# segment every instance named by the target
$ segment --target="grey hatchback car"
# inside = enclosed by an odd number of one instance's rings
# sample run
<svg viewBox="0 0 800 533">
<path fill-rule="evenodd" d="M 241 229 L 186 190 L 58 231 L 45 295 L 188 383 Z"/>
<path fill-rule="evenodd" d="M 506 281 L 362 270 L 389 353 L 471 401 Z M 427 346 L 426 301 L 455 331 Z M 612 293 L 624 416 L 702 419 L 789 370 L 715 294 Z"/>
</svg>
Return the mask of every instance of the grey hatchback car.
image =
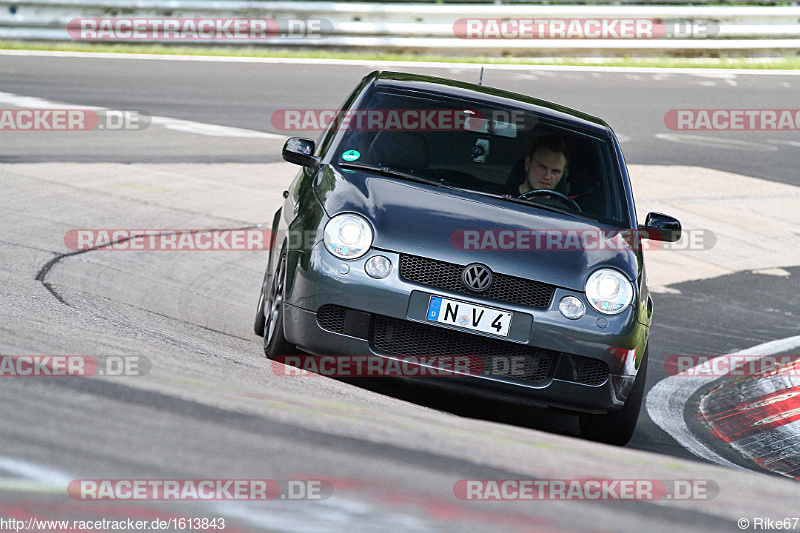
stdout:
<svg viewBox="0 0 800 533">
<path fill-rule="evenodd" d="M 553 103 L 481 85 L 419 75 L 376 71 L 362 79 L 317 142 L 293 136 L 284 146 L 282 158 L 301 167 L 272 223 L 272 242 L 255 318 L 255 333 L 264 336 L 264 353 L 273 360 L 301 351 L 314 355 L 359 355 L 426 365 L 425 356 L 443 357 L 464 356 L 479 364 L 453 370 L 458 379 L 414 378 L 432 382 L 443 395 L 454 389 L 509 400 L 521 405 L 562 410 L 578 414 L 582 437 L 624 446 L 634 432 L 644 392 L 652 301 L 647 286 L 641 239 L 673 241 L 680 237 L 681 223 L 666 215 L 650 212 L 644 225 L 638 225 L 627 169 L 615 134 L 603 120 Z"/>
</svg>

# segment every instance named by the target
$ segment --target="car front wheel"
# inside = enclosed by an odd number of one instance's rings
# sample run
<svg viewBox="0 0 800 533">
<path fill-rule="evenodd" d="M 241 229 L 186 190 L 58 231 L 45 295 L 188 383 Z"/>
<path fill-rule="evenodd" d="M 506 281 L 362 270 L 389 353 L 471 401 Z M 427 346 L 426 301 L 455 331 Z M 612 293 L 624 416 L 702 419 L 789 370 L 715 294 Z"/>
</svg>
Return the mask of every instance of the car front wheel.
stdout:
<svg viewBox="0 0 800 533">
<path fill-rule="evenodd" d="M 269 264 L 265 272 L 264 279 L 262 280 L 262 284 L 254 322 L 254 331 L 256 335 L 263 337 L 264 335 L 265 318 L 264 310 L 266 297 L 265 292 L 267 289 L 266 285 L 267 283 L 267 278 L 269 270 Z"/>
<path fill-rule="evenodd" d="M 297 348 L 285 339 L 283 325 L 284 293 L 287 259 L 287 253 L 282 251 L 276 270 L 273 274 L 268 293 L 264 299 L 264 353 L 267 358 L 272 359 L 280 355 L 288 355 L 297 353 Z"/>
<path fill-rule="evenodd" d="M 581 436 L 590 440 L 623 446 L 629 442 L 634 433 L 644 395 L 648 355 L 648 350 L 646 347 L 642 363 L 630 394 L 622 409 L 601 415 L 581 414 L 579 418 Z"/>
</svg>

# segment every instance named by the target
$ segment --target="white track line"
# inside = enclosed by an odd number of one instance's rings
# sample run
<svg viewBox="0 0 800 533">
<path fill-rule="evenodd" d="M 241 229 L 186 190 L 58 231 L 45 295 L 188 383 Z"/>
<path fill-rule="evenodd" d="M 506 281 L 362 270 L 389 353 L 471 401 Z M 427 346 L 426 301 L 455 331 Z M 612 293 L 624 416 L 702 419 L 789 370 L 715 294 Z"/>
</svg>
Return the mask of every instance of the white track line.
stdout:
<svg viewBox="0 0 800 533">
<path fill-rule="evenodd" d="M 49 466 L 43 466 L 23 460 L 7 456 L 0 455 L 0 470 L 20 478 L 46 484 L 63 487 L 65 492 L 67 486 L 74 478 L 59 470 Z"/>
<path fill-rule="evenodd" d="M 721 465 L 739 469 L 743 468 L 721 457 L 700 441 L 689 429 L 683 415 L 686 403 L 695 392 L 705 385 L 719 378 L 715 376 L 709 376 L 713 358 L 686 371 L 687 376 L 669 376 L 653 386 L 646 397 L 646 407 L 651 419 L 685 448 L 696 456 Z M 800 347 L 800 335 L 765 343 L 726 355 L 747 355 L 760 357 L 777 354 Z"/>
<path fill-rule="evenodd" d="M 287 136 L 245 129 L 159 116 L 151 116 L 151 124 L 156 124 L 171 130 L 216 137 L 256 138 L 263 139 L 276 139 L 285 140 Z M 0 103 L 28 109 L 82 109 L 103 112 L 112 111 L 108 108 L 93 106 L 59 103 L 36 97 L 25 96 L 8 93 L 0 92 Z"/>
<path fill-rule="evenodd" d="M 431 524 L 409 512 L 405 513 L 400 508 L 397 512 L 383 511 L 379 514 L 374 504 L 346 497 L 338 496 L 330 501 L 317 502 L 313 511 L 299 512 L 296 501 L 272 500 L 266 508 L 262 502 L 248 501 L 213 501 L 203 502 L 218 513 L 245 521 L 264 529 L 296 532 L 319 531 L 319 524 L 324 523 L 337 526 L 331 530 L 344 531 L 350 529 L 354 523 L 364 520 L 364 516 L 369 516 L 368 525 L 376 530 L 425 531 L 430 529 Z M 68 485 L 74 480 L 87 478 L 70 475 L 50 466 L 45 466 L 8 456 L 0 455 L 0 471 L 11 474 L 16 477 L 43 485 L 66 494 Z M 16 479 L 0 478 L 0 490 L 13 490 Z M 144 500 L 131 499 L 124 502 L 134 505 L 146 505 Z"/>
<path fill-rule="evenodd" d="M 179 61 L 245 63 L 356 66 L 420 68 L 436 68 L 443 69 L 454 68 L 463 69 L 467 68 L 478 69 L 482 67 L 495 70 L 526 71 L 561 71 L 635 73 L 644 73 L 661 74 L 667 73 L 717 76 L 721 73 L 738 75 L 800 76 L 800 70 L 740 69 L 710 68 L 677 68 L 592 66 L 496 64 L 401 61 L 291 58 L 270 58 L 258 57 L 146 54 L 20 50 L 0 50 L 0 56 L 83 58 L 93 59 Z"/>
</svg>

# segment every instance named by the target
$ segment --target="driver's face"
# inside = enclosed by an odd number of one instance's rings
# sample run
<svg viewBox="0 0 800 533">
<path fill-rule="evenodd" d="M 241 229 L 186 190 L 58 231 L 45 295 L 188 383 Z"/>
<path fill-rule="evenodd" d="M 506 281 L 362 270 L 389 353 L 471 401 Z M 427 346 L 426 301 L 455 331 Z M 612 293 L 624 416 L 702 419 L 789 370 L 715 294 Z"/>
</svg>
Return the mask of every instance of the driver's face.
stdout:
<svg viewBox="0 0 800 533">
<path fill-rule="evenodd" d="M 561 179 L 567 162 L 564 154 L 555 152 L 546 147 L 540 147 L 533 155 L 526 158 L 525 163 L 527 174 L 526 180 L 531 189 L 543 189 L 552 190 L 557 186 Z"/>
</svg>

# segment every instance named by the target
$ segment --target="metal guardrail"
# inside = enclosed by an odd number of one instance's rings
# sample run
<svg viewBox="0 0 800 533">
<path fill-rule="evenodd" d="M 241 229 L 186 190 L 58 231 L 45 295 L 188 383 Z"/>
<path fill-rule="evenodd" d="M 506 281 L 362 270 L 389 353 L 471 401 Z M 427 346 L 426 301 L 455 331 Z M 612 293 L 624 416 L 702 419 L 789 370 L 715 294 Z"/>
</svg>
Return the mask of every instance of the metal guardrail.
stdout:
<svg viewBox="0 0 800 533">
<path fill-rule="evenodd" d="M 671 5 L 682 7 L 700 5 L 773 6 L 794 6 L 800 4 L 799 0 L 337 0 L 337 3 L 369 3 L 373 4 L 394 3 L 435 4 L 504 4 L 527 5 L 634 5 L 640 6 Z M 140 4 L 159 4 L 166 9 L 171 9 L 177 4 L 198 6 L 197 8 L 224 10 L 245 8 L 249 5 L 260 3 L 264 0 L 191 0 L 183 1 L 179 0 L 151 1 L 133 1 L 124 6 L 120 1 L 108 0 L 104 2 L 88 0 L 81 2 L 66 0 L 68 4 L 98 5 L 102 3 L 119 8 L 135 8 Z M 47 4 L 52 5 L 60 2 L 60 0 L 39 0 L 30 2 L 26 4 Z M 305 0 L 286 0 L 297 3 L 305 3 Z M 9 5 L 19 4 L 19 2 L 3 2 Z"/>
<path fill-rule="evenodd" d="M 744 51 L 751 52 L 800 51 L 800 6 L 740 6 L 633 5 L 451 4 L 278 1 L 138 0 L 123 4 L 116 0 L 0 0 L 0 39 L 27 40 L 71 41 L 66 25 L 75 18 L 141 17 L 152 18 L 193 18 L 216 17 L 270 18 L 280 21 L 321 19 L 328 21 L 319 36 L 275 38 L 261 40 L 213 42 L 226 45 L 259 44 L 274 46 L 314 46 L 344 48 L 428 51 L 474 54 L 480 51 L 499 53 L 526 53 L 563 51 L 624 52 L 639 51 L 660 52 Z M 560 38 L 472 39 L 458 38 L 453 29 L 457 20 L 466 18 L 481 19 L 650 19 L 669 24 L 680 23 L 715 28 L 714 35 L 693 35 L 689 38 L 621 39 Z"/>
</svg>

